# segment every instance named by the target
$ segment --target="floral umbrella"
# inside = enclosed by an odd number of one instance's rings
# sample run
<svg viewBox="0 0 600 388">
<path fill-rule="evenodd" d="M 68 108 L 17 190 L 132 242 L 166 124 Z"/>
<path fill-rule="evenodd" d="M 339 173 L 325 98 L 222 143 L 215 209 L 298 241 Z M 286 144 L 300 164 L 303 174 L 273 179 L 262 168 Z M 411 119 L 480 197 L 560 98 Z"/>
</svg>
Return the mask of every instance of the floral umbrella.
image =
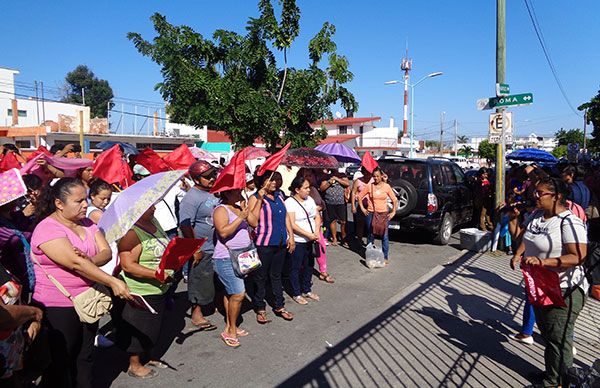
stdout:
<svg viewBox="0 0 600 388">
<path fill-rule="evenodd" d="M 194 158 L 198 159 L 207 160 L 218 160 L 218 157 L 209 152 L 198 147 L 194 146 L 194 147 L 189 148 L 190 151 L 194 157 Z"/>
<path fill-rule="evenodd" d="M 111 243 L 123 237 L 127 232 L 148 209 L 162 199 L 171 188 L 177 184 L 186 172 L 186 170 L 171 171 L 163 172 L 151 175 L 141 180 L 120 193 L 116 200 L 109 205 L 99 221 L 98 226 L 105 235 L 107 241 Z"/>
<path fill-rule="evenodd" d="M 243 152 L 243 156 L 245 160 L 251 160 L 256 159 L 262 157 L 266 158 L 270 156 L 271 155 L 269 152 L 262 148 L 254 147 L 247 147 L 242 150 Z"/>
<path fill-rule="evenodd" d="M 298 148 L 289 150 L 284 157 L 281 164 L 288 166 L 292 166 L 308 168 L 318 168 L 325 169 L 323 168 L 331 169 L 339 167 L 339 162 L 332 156 L 320 151 L 310 148 Z"/>
</svg>

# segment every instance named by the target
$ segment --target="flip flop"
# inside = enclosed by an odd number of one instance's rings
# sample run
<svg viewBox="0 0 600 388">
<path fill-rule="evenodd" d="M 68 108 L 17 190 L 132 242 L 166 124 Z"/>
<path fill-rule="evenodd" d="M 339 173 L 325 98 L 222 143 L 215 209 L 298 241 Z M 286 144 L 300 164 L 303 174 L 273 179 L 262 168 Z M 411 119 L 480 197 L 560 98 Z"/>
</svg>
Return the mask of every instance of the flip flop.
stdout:
<svg viewBox="0 0 600 388">
<path fill-rule="evenodd" d="M 150 360 L 146 365 L 160 369 L 167 369 L 169 366 L 165 363 L 159 360 Z"/>
<path fill-rule="evenodd" d="M 224 332 L 222 332 L 221 335 L 221 337 L 223 341 L 228 347 L 237 348 L 240 346 L 241 346 L 238 339 L 230 336 L 228 333 Z"/>
<path fill-rule="evenodd" d="M 150 372 L 144 375 L 138 375 L 133 372 L 134 371 L 128 370 L 127 372 L 128 376 L 138 379 L 143 380 L 152 379 L 158 376 L 158 372 L 156 370 L 152 369 L 151 368 Z"/>
<path fill-rule="evenodd" d="M 328 283 L 332 284 L 335 282 L 333 278 L 327 273 L 320 273 L 319 275 L 319 279 Z"/>
<path fill-rule="evenodd" d="M 238 328 L 236 332 L 236 333 L 238 337 L 244 337 L 249 335 L 250 333 L 247 331 L 243 329 Z"/>
<path fill-rule="evenodd" d="M 256 314 L 257 323 L 262 324 L 266 324 L 271 322 L 271 320 L 267 318 L 266 311 L 257 311 Z"/>
<path fill-rule="evenodd" d="M 292 321 L 294 317 L 294 314 L 288 311 L 284 308 L 279 309 L 281 310 L 274 310 L 275 315 L 276 315 L 282 318 L 287 321 Z"/>
<path fill-rule="evenodd" d="M 199 331 L 212 331 L 218 328 L 217 327 L 217 326 L 212 324 L 209 320 L 206 321 L 199 324 L 195 324 L 193 321 L 192 323 L 198 330 Z"/>
</svg>

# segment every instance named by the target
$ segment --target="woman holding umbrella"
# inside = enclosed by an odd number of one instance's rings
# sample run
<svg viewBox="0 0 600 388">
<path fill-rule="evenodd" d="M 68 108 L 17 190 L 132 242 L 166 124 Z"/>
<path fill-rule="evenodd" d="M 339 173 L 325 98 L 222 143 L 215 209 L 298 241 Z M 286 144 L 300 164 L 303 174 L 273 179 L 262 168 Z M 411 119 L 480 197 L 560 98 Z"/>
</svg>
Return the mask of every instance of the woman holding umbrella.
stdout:
<svg viewBox="0 0 600 388">
<path fill-rule="evenodd" d="M 155 206 L 151 206 L 141 217 L 119 242 L 118 247 L 121 263 L 123 278 L 132 292 L 141 295 L 156 313 L 134 307 L 130 304 L 125 305 L 122 312 L 122 319 L 118 322 L 117 343 L 129 353 L 129 361 L 128 376 L 140 379 L 148 379 L 159 375 L 156 371 L 147 367 L 142 363 L 144 358 L 148 360 L 147 365 L 158 368 L 167 368 L 166 364 L 152 357 L 152 350 L 157 341 L 161 328 L 165 306 L 165 295 L 172 279 L 169 275 L 161 282 L 155 274 L 169 240 L 167 236 L 154 217 Z"/>
</svg>

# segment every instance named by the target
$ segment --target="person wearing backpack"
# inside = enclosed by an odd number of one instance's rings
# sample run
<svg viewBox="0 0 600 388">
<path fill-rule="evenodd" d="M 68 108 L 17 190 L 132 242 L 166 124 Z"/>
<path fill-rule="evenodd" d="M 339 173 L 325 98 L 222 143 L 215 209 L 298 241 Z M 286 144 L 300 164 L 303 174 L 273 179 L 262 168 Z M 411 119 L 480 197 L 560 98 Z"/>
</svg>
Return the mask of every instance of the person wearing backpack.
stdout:
<svg viewBox="0 0 600 388">
<path fill-rule="evenodd" d="M 557 280 L 565 307 L 556 303 L 534 306 L 536 321 L 546 344 L 545 353 L 545 374 L 543 381 L 544 387 L 554 387 L 565 385 L 566 370 L 573 365 L 573 332 L 576 320 L 585 302 L 585 295 L 588 289 L 588 284 L 582 264 L 587 254 L 587 233 L 584 223 L 567 208 L 566 200 L 569 190 L 564 181 L 554 178 L 543 178 L 536 185 L 534 195 L 538 209 L 528 221 L 522 241 L 513 258 L 513 264 L 520 261 L 521 265 L 538 266 L 554 272 L 558 275 Z"/>
</svg>

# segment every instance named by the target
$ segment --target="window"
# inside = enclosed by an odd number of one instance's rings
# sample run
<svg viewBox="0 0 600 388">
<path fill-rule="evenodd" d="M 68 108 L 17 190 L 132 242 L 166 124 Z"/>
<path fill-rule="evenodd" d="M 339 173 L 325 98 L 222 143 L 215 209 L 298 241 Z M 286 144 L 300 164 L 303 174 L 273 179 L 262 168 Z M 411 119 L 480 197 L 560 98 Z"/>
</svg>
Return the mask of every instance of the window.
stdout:
<svg viewBox="0 0 600 388">
<path fill-rule="evenodd" d="M 441 167 L 443 177 L 444 181 L 445 184 L 449 184 L 451 185 L 456 184 L 456 178 L 452 169 L 451 165 L 447 164 L 442 164 Z"/>
<path fill-rule="evenodd" d="M 27 111 L 25 110 L 18 110 L 17 115 L 18 113 L 18 117 L 27 117 Z M 7 114 L 8 116 L 12 116 L 13 112 L 12 109 L 7 109 Z"/>
<path fill-rule="evenodd" d="M 462 183 L 464 182 L 465 178 L 464 179 L 464 174 L 462 170 L 459 166 L 455 165 L 452 165 L 456 178 L 457 183 L 461 184 Z"/>
<path fill-rule="evenodd" d="M 359 128 L 359 133 L 361 136 L 364 132 L 364 128 L 365 127 L 361 126 Z"/>
<path fill-rule="evenodd" d="M 16 139 L 15 144 L 19 149 L 27 149 L 32 148 L 31 145 L 31 141 L 29 140 L 17 140 Z"/>
<path fill-rule="evenodd" d="M 347 134 L 348 132 L 348 126 L 344 125 L 342 125 L 338 127 L 339 131 L 338 129 L 339 134 Z"/>
</svg>

